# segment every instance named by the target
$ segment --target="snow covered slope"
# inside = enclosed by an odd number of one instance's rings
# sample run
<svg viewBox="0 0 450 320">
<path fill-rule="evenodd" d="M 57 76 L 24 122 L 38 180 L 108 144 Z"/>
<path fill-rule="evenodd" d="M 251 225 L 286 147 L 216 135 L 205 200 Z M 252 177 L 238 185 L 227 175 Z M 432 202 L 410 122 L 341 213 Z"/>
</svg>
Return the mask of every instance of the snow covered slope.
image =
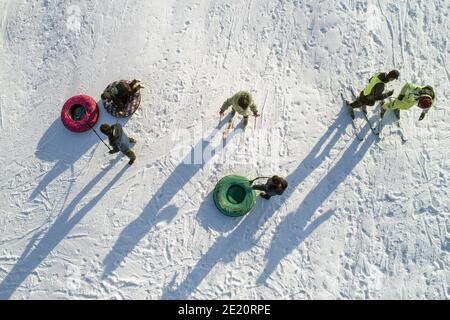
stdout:
<svg viewBox="0 0 450 320">
<path fill-rule="evenodd" d="M 368 299 L 449 299 L 450 185 L 450 2 L 446 0 L 371 0 L 367 1 L 345 0 L 228 0 L 158 1 L 118 0 L 112 1 L 0 0 L 0 299 L 188 298 L 193 299 Z M 120 121 L 131 135 L 137 137 L 137 162 L 129 169 L 123 156 L 111 156 L 93 133 L 74 134 L 64 129 L 59 118 L 62 103 L 75 94 L 84 93 L 97 99 L 110 81 L 138 77 L 147 84 L 141 108 L 129 121 Z M 357 119 L 366 140 L 356 141 L 339 92 L 351 98 L 350 87 L 361 90 L 374 72 L 400 69 L 401 78 L 388 86 L 398 91 L 405 82 L 434 86 L 438 101 L 423 122 L 418 122 L 419 108 L 402 113 L 402 127 L 409 140 L 403 144 L 391 113 L 387 115 L 383 139 L 377 142 L 362 117 Z M 220 216 L 212 201 L 211 191 L 220 177 L 232 173 L 250 176 L 277 174 L 287 176 L 290 186 L 283 196 L 267 201 L 260 199 L 252 212 L 241 220 Z M 240 89 L 251 91 L 262 114 L 254 131 L 253 118 L 245 138 L 239 131 L 221 148 L 221 131 L 217 131 L 219 109 L 224 100 Z M 101 106 L 101 123 L 114 121 Z M 379 110 L 369 107 L 369 116 L 376 122 Z"/>
</svg>

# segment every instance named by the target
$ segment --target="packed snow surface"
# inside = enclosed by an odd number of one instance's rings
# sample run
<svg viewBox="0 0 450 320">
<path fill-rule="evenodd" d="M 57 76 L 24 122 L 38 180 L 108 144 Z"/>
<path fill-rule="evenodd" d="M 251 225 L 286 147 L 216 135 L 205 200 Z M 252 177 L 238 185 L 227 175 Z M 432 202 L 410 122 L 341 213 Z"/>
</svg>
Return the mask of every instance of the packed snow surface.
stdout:
<svg viewBox="0 0 450 320">
<path fill-rule="evenodd" d="M 449 299 L 450 204 L 449 195 L 450 167 L 450 2 L 446 0 L 321 0 L 168 0 L 162 1 L 108 0 L 0 0 L 0 299 L 432 299 Z M 114 80 L 140 78 L 145 84 L 141 107 L 133 117 L 119 121 L 136 140 L 137 161 L 130 168 L 124 155 L 111 155 L 92 131 L 76 135 L 63 127 L 60 118 L 61 107 L 70 96 L 83 93 L 99 100 L 103 89 Z M 377 140 L 359 111 L 356 120 L 365 141 L 357 140 L 340 94 L 352 100 L 351 87 L 358 93 L 374 73 L 398 69 L 401 77 L 387 86 L 398 93 L 405 82 L 433 86 L 438 99 L 424 120 L 418 123 L 419 107 L 401 113 L 401 132 L 392 113 L 387 113 L 381 140 Z M 217 181 L 230 173 L 251 178 L 276 174 L 286 177 L 290 185 L 284 194 L 269 201 L 259 198 L 254 209 L 242 219 L 222 216 L 215 207 L 211 195 Z M 253 116 L 245 135 L 239 120 L 224 145 L 222 138 L 223 122 L 219 125 L 219 109 L 224 101 L 241 89 L 251 92 L 262 115 L 255 124 Z M 117 122 L 100 106 L 100 124 Z M 379 105 L 369 108 L 369 118 L 377 124 Z"/>
</svg>

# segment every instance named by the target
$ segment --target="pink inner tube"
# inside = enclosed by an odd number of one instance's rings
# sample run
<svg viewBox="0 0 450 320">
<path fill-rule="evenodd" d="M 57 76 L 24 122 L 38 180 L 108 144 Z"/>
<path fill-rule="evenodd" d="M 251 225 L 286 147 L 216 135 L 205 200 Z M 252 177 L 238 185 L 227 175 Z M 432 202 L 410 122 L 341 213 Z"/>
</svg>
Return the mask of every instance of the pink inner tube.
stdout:
<svg viewBox="0 0 450 320">
<path fill-rule="evenodd" d="M 61 119 L 65 127 L 70 131 L 79 133 L 87 131 L 91 128 L 89 126 L 93 127 L 96 123 L 99 117 L 99 110 L 95 100 L 88 96 L 84 95 L 79 95 L 73 97 L 66 101 L 63 107 L 61 114 Z M 74 114 L 77 113 L 77 116 Z"/>
</svg>

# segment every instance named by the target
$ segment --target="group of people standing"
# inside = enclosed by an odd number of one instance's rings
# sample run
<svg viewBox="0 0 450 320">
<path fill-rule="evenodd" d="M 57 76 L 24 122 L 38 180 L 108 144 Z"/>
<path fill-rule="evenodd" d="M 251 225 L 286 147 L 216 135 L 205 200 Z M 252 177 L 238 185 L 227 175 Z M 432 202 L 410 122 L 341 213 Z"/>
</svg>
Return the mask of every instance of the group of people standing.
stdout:
<svg viewBox="0 0 450 320">
<path fill-rule="evenodd" d="M 400 74 L 398 70 L 394 70 L 384 73 L 377 73 L 370 78 L 368 84 L 361 92 L 355 101 L 347 104 L 348 110 L 353 120 L 355 118 L 354 109 L 362 109 L 363 113 L 367 113 L 367 106 L 374 106 L 377 101 L 381 101 L 381 105 L 380 118 L 383 118 L 387 110 L 393 110 L 397 118 L 400 119 L 400 110 L 407 110 L 416 105 L 423 110 L 418 121 L 423 120 L 425 116 L 430 109 L 435 98 L 435 94 L 432 86 L 416 86 L 410 83 L 406 83 L 401 90 L 397 98 L 389 98 L 394 94 L 394 90 L 385 92 L 386 84 L 399 78 Z M 260 117 L 258 109 L 250 93 L 246 91 L 240 91 L 225 101 L 219 111 L 221 118 L 227 109 L 231 107 L 231 116 L 229 120 L 227 130 L 231 127 L 236 114 L 240 114 L 243 118 L 244 122 L 244 128 L 246 128 L 251 114 L 255 117 Z M 132 165 L 136 159 L 136 155 L 131 149 L 133 145 L 138 141 L 134 138 L 128 137 L 119 123 L 112 125 L 102 124 L 100 128 L 101 132 L 107 136 L 112 147 L 110 154 L 116 153 L 120 151 L 130 159 L 128 164 Z M 144 87 L 139 80 L 134 80 L 130 82 L 124 81 L 120 81 L 114 85 L 107 87 L 102 95 L 102 100 L 112 102 L 117 106 L 120 115 L 124 110 L 129 99 L 137 92 Z M 276 175 L 269 178 L 265 184 L 253 185 L 252 188 L 262 192 L 260 196 L 267 200 L 274 196 L 283 194 L 288 185 L 288 181 Z"/>
</svg>

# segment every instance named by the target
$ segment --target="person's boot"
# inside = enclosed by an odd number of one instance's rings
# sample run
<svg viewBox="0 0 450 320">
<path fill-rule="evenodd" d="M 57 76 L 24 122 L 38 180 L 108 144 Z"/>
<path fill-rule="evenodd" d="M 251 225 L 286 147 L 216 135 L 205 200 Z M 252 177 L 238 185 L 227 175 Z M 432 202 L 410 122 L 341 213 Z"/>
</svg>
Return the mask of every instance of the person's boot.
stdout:
<svg viewBox="0 0 450 320">
<path fill-rule="evenodd" d="M 380 117 L 382 120 L 386 112 L 386 109 L 382 108 L 381 109 L 380 113 Z"/>
<path fill-rule="evenodd" d="M 130 136 L 129 141 L 131 144 L 136 144 L 137 140 L 135 138 L 131 138 Z"/>
<path fill-rule="evenodd" d="M 129 160 L 128 164 L 131 165 L 135 162 L 136 158 L 136 156 L 132 150 L 131 149 L 129 150 L 124 153 L 129 159 L 130 157 L 130 162 Z"/>
<path fill-rule="evenodd" d="M 244 116 L 244 123 L 243 121 L 244 128 L 246 128 L 248 124 L 249 118 L 247 115 L 245 118 Z"/>
<path fill-rule="evenodd" d="M 398 120 L 400 120 L 400 110 L 398 109 L 394 109 L 394 113 Z"/>
</svg>

